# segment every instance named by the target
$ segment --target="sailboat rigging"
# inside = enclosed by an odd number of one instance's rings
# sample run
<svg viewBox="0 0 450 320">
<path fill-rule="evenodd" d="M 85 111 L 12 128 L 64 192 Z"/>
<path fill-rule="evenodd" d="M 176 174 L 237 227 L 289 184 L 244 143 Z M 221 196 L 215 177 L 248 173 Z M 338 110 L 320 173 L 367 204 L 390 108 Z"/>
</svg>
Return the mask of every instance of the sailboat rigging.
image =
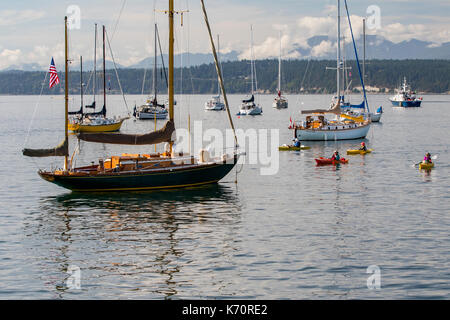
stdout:
<svg viewBox="0 0 450 320">
<path fill-rule="evenodd" d="M 168 112 L 164 104 L 159 104 L 157 98 L 157 41 L 159 37 L 158 32 L 157 24 L 155 22 L 154 29 L 154 53 L 153 76 L 153 96 L 147 99 L 146 103 L 139 107 L 135 106 L 133 114 L 137 119 L 143 120 L 148 119 L 163 120 L 167 118 Z M 162 51 L 161 54 L 160 52 L 162 59 Z"/>
<path fill-rule="evenodd" d="M 251 97 L 242 101 L 239 112 L 237 114 L 238 116 L 245 115 L 261 115 L 263 111 L 261 107 L 255 102 L 255 89 L 256 75 L 256 71 L 254 59 L 253 42 L 253 26 L 251 26 L 251 40 L 250 51 L 251 59 L 250 63 L 251 67 Z"/>
<path fill-rule="evenodd" d="M 341 107 L 342 102 L 341 95 L 342 94 L 341 71 L 343 67 L 341 52 L 341 18 L 340 14 L 341 8 L 341 1 L 337 0 L 337 62 L 336 69 L 337 73 L 336 78 L 337 89 L 336 96 L 330 109 L 322 109 L 304 110 L 300 113 L 307 115 L 305 120 L 301 122 L 295 122 L 292 128 L 294 131 L 294 136 L 301 141 L 310 141 L 314 140 L 319 141 L 360 139 L 365 138 L 370 128 L 371 120 L 364 118 L 363 115 L 356 117 L 343 114 Z M 324 117 L 328 114 L 335 114 L 335 119 L 328 119 Z M 357 63 L 359 68 L 358 56 L 355 48 L 355 52 Z M 365 101 L 367 106 L 364 84 L 363 85 Z M 350 18 L 347 13 L 350 26 L 351 30 Z"/>
<path fill-rule="evenodd" d="M 103 26 L 103 93 L 104 103 L 101 111 L 87 113 L 83 112 L 83 104 L 79 112 L 69 112 L 69 114 L 74 116 L 69 121 L 68 130 L 75 132 L 110 132 L 119 131 L 123 123 L 129 117 L 122 117 L 106 118 L 107 111 L 106 106 L 106 72 L 105 59 L 106 61 L 105 52 L 105 39 L 106 33 L 105 26 Z M 95 109 L 95 88 L 94 91 L 94 101 L 92 105 L 85 107 Z M 96 70 L 94 67 L 94 87 L 96 80 Z M 95 40 L 97 37 L 97 25 L 95 25 Z M 96 52 L 96 44 L 94 50 Z M 82 86 L 80 91 L 83 91 Z M 81 72 L 81 78 L 82 76 L 82 70 Z"/>
<path fill-rule="evenodd" d="M 101 133 L 89 134 L 81 132 L 78 137 L 82 140 L 89 142 L 111 143 L 125 145 L 150 145 L 167 141 L 169 147 L 164 153 L 144 154 L 123 154 L 119 156 L 111 156 L 105 159 L 100 159 L 97 164 L 74 168 L 72 160 L 69 166 L 68 157 L 68 57 L 67 34 L 67 16 L 65 20 L 65 65 L 66 69 L 65 96 L 65 140 L 58 148 L 37 150 L 29 149 L 23 150 L 23 154 L 27 156 L 65 156 L 64 169 L 48 170 L 41 170 L 37 173 L 45 180 L 71 190 L 86 192 L 143 190 L 176 188 L 216 183 L 226 176 L 235 166 L 240 155 L 237 149 L 237 140 L 231 117 L 228 111 L 229 120 L 235 136 L 236 147 L 231 154 L 225 153 L 220 157 L 212 158 L 206 150 L 200 150 L 198 159 L 190 155 L 176 154 L 173 149 L 175 128 L 174 113 L 174 13 L 174 0 L 170 0 L 168 13 L 169 19 L 169 70 L 168 74 L 169 86 L 169 120 L 163 128 L 157 131 L 141 135 L 129 135 L 117 133 Z M 215 60 L 226 105 L 228 104 L 223 84 L 220 66 L 214 51 Z M 206 12 L 203 1 L 202 2 L 205 20 L 209 28 Z"/>
<path fill-rule="evenodd" d="M 217 88 L 218 92 L 216 96 L 214 96 L 209 100 L 205 103 L 205 110 L 210 111 L 218 111 L 225 110 L 225 105 L 221 100 L 221 95 L 220 80 L 218 77 L 217 82 Z M 218 54 L 219 64 L 220 62 L 220 40 L 219 35 L 217 35 L 218 50 Z"/>
<path fill-rule="evenodd" d="M 281 85 L 281 73 L 282 55 L 281 34 L 281 30 L 279 36 L 280 40 L 279 57 L 278 78 L 277 96 L 274 100 L 273 105 L 274 108 L 279 109 L 284 109 L 288 108 L 288 102 L 286 98 L 282 96 Z"/>
</svg>

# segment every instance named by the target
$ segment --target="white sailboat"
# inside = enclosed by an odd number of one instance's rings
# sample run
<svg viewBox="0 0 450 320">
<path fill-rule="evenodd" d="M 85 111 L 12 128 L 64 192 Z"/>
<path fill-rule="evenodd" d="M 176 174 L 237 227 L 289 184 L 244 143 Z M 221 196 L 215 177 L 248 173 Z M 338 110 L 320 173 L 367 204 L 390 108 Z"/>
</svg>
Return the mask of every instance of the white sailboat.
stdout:
<svg viewBox="0 0 450 320">
<path fill-rule="evenodd" d="M 221 100 L 221 91 L 219 78 L 217 82 L 218 84 L 218 94 L 210 99 L 206 102 L 205 103 L 205 110 L 210 111 L 220 111 L 225 110 L 225 105 Z M 220 40 L 219 35 L 217 35 L 218 47 L 218 54 L 219 64 L 220 62 Z"/>
<path fill-rule="evenodd" d="M 261 115 L 263 111 L 261 107 L 255 102 L 255 89 L 256 75 L 256 71 L 254 59 L 253 42 L 253 28 L 251 25 L 251 82 L 251 96 L 249 99 L 243 100 L 239 111 L 236 115 Z M 257 90 L 257 83 L 256 88 Z"/>
<path fill-rule="evenodd" d="M 316 141 L 339 140 L 361 139 L 365 138 L 370 128 L 371 120 L 362 116 L 355 117 L 342 114 L 341 105 L 342 104 L 341 97 L 342 90 L 341 87 L 341 71 L 343 67 L 341 52 L 340 0 L 338 0 L 337 7 L 337 68 L 337 92 L 336 97 L 332 103 L 331 109 L 319 109 L 302 111 L 302 114 L 307 115 L 305 120 L 300 122 L 294 122 L 293 129 L 295 133 L 295 137 L 302 141 Z M 325 118 L 326 115 L 334 115 L 334 118 L 330 119 Z"/>
<path fill-rule="evenodd" d="M 281 37 L 281 31 L 280 33 L 280 48 L 279 59 L 278 78 L 278 83 L 277 96 L 274 100 L 273 104 L 273 108 L 280 109 L 284 109 L 288 108 L 288 100 L 284 97 L 282 96 L 281 87 L 281 70 L 282 56 Z"/>
<path fill-rule="evenodd" d="M 169 113 L 167 109 L 165 104 L 159 104 L 157 100 L 157 51 L 158 29 L 155 23 L 154 46 L 154 54 L 153 77 L 153 96 L 147 99 L 146 104 L 134 108 L 134 115 L 137 119 L 144 120 L 162 120 L 166 119 Z"/>
</svg>

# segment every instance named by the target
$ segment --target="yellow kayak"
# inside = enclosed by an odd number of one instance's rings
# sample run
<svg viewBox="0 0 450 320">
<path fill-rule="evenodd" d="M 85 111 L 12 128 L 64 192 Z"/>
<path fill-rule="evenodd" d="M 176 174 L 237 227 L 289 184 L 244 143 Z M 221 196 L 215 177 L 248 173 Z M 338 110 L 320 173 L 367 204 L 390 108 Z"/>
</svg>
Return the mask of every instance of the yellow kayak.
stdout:
<svg viewBox="0 0 450 320">
<path fill-rule="evenodd" d="M 372 152 L 373 150 L 374 149 L 369 149 L 365 151 L 361 150 L 347 150 L 347 155 L 357 155 L 359 154 L 364 155 Z"/>
<path fill-rule="evenodd" d="M 419 169 L 422 170 L 429 170 L 433 168 L 434 168 L 434 163 L 422 163 L 419 165 Z"/>
<path fill-rule="evenodd" d="M 297 147 L 284 145 L 279 147 L 279 151 L 294 151 L 307 150 L 311 148 L 312 147 L 306 146 Z"/>
</svg>

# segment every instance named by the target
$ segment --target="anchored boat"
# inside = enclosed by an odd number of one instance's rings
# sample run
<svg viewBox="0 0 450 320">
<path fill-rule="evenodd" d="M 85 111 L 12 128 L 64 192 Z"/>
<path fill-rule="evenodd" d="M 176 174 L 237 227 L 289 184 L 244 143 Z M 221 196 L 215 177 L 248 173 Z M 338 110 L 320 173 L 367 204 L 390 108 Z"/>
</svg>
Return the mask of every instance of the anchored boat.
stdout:
<svg viewBox="0 0 450 320">
<path fill-rule="evenodd" d="M 42 157 L 61 156 L 65 159 L 63 168 L 54 170 L 39 170 L 39 175 L 45 180 L 74 191 L 119 191 L 175 188 L 216 183 L 226 176 L 233 168 L 237 162 L 240 154 L 237 150 L 237 138 L 235 134 L 236 149 L 230 154 L 225 153 L 220 157 L 212 159 L 206 150 L 200 150 L 198 158 L 188 155 L 176 154 L 173 148 L 174 141 L 172 137 L 175 130 L 174 111 L 174 30 L 173 26 L 175 14 L 173 0 L 169 0 L 169 8 L 168 12 L 169 20 L 169 112 L 170 118 L 162 129 L 145 134 L 117 134 L 99 133 L 93 134 L 81 133 L 77 136 L 83 141 L 127 145 L 152 145 L 160 143 L 167 143 L 167 148 L 164 153 L 144 154 L 124 154 L 117 156 L 111 156 L 105 159 L 100 159 L 97 164 L 73 168 L 73 156 L 69 163 L 68 114 L 68 67 L 67 16 L 65 20 L 65 69 L 65 139 L 58 147 L 50 149 L 23 149 L 23 155 L 33 157 Z M 204 4 L 202 0 L 203 9 L 218 72 L 226 105 L 228 105 L 220 68 L 218 63 Z M 231 116 L 228 111 L 228 117 L 234 132 Z"/>
<path fill-rule="evenodd" d="M 205 103 L 205 110 L 210 111 L 220 111 L 225 110 L 225 105 L 221 100 L 221 91 L 219 78 L 217 82 L 218 84 L 218 94 L 210 99 L 206 102 Z M 217 35 L 218 49 L 218 56 L 220 62 L 220 40 L 219 35 Z"/>
<path fill-rule="evenodd" d="M 421 98 L 417 98 L 415 92 L 411 90 L 410 86 L 407 84 L 406 77 L 404 77 L 404 80 L 402 85 L 398 90 L 397 88 L 397 93 L 395 96 L 390 98 L 390 100 L 393 106 L 398 107 L 406 107 L 404 108 L 413 107 L 420 107 L 423 99 Z"/>
<path fill-rule="evenodd" d="M 145 104 L 138 107 L 135 106 L 133 114 L 135 118 L 142 120 L 163 120 L 167 119 L 168 113 L 167 109 L 165 104 L 159 104 L 157 97 L 157 42 L 159 39 L 157 24 L 155 24 L 154 45 L 154 54 L 153 77 L 153 96 L 148 99 Z M 162 58 L 162 51 L 161 53 L 161 60 Z M 145 82 L 145 75 L 144 77 L 144 84 Z M 164 70 L 165 73 L 165 67 Z"/>
<path fill-rule="evenodd" d="M 279 58 L 278 77 L 278 83 L 277 96 L 274 100 L 273 104 L 273 108 L 280 109 L 284 109 L 288 108 L 288 99 L 282 96 L 281 87 L 281 65 L 282 61 L 281 57 L 282 53 L 281 48 L 281 31 L 280 33 L 280 51 Z"/>
<path fill-rule="evenodd" d="M 251 96 L 249 99 L 243 100 L 239 111 L 237 115 L 241 116 L 248 115 L 261 115 L 263 111 L 261 107 L 255 102 L 255 91 L 256 71 L 254 59 L 253 44 L 253 28 L 251 25 L 251 47 L 250 45 L 251 53 Z M 257 90 L 257 84 L 256 87 Z"/>
<path fill-rule="evenodd" d="M 305 110 L 300 113 L 307 115 L 305 120 L 301 122 L 294 122 L 293 129 L 298 140 L 303 141 L 317 141 L 340 140 L 362 139 L 365 138 L 370 128 L 371 120 L 366 113 L 354 116 L 343 114 L 341 107 L 342 101 L 341 76 L 341 72 L 343 65 L 341 54 L 340 1 L 338 0 L 338 8 L 337 19 L 338 23 L 337 46 L 337 78 L 337 94 L 329 109 L 321 109 Z M 361 80 L 363 87 L 365 101 L 365 105 L 368 109 L 366 94 L 363 80 Z M 358 67 L 359 69 L 359 62 L 355 45 L 355 53 Z M 347 15 L 351 31 L 351 26 L 350 17 L 347 9 Z M 334 118 L 326 118 L 326 115 L 334 115 Z"/>
<path fill-rule="evenodd" d="M 120 117 L 116 116 L 112 118 L 107 118 L 106 115 L 107 111 L 106 106 L 106 87 L 105 52 L 105 36 L 106 32 L 103 25 L 103 90 L 104 104 L 102 110 L 99 112 L 95 112 L 96 103 L 95 98 L 96 94 L 95 90 L 96 76 L 96 54 L 97 32 L 97 25 L 95 25 L 95 37 L 94 82 L 93 80 L 94 88 L 94 102 L 90 105 L 85 106 L 85 108 L 90 108 L 94 109 L 94 112 L 86 113 L 83 108 L 83 85 L 82 58 L 80 59 L 81 73 L 81 107 L 79 111 L 75 112 L 67 112 L 71 117 L 68 121 L 68 130 L 75 132 L 112 132 L 119 131 L 124 121 L 130 118 L 128 117 Z"/>
</svg>

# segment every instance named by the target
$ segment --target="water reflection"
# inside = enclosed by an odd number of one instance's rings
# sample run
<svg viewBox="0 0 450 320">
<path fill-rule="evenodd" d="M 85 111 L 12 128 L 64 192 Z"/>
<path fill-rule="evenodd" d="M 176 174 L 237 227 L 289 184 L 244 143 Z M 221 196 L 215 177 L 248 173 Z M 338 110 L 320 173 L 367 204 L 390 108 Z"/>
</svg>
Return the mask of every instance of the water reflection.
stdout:
<svg viewBox="0 0 450 320">
<path fill-rule="evenodd" d="M 197 261 L 196 253 L 206 245 L 215 253 L 236 250 L 235 239 L 230 237 L 235 229 L 240 227 L 240 215 L 241 207 L 234 184 L 226 185 L 221 184 L 197 188 L 167 191 L 139 193 L 105 193 L 89 194 L 71 193 L 60 196 L 41 198 L 38 216 L 30 216 L 25 225 L 25 233 L 34 240 L 29 243 L 34 260 L 39 260 L 43 273 L 55 275 L 44 283 L 52 293 L 52 298 L 75 298 L 89 292 L 89 297 L 111 297 L 116 290 L 119 298 L 135 297 L 156 298 L 168 298 L 178 295 L 180 287 L 196 285 L 189 278 L 183 275 L 184 268 Z M 79 266 L 82 272 L 82 289 L 78 291 L 70 290 L 66 287 L 67 269 L 70 265 Z"/>
</svg>

